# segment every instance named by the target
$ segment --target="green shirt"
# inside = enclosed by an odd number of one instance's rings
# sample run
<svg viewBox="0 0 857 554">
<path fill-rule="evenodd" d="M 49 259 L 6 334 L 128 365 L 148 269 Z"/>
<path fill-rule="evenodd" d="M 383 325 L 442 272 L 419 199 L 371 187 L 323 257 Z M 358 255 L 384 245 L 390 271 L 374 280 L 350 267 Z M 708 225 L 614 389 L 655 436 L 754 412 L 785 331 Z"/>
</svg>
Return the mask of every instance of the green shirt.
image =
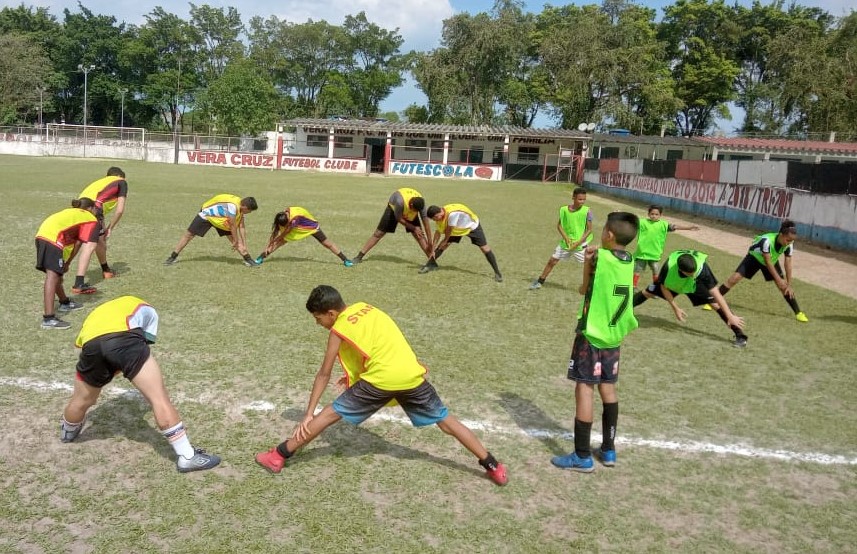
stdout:
<svg viewBox="0 0 857 554">
<path fill-rule="evenodd" d="M 562 227 L 568 237 L 573 241 L 579 241 L 586 229 L 590 208 L 584 205 L 574 211 L 570 210 L 568 205 L 563 205 L 559 211 L 559 220 Z M 563 238 L 559 243 L 560 247 L 567 250 L 570 247 Z M 575 250 L 580 250 L 583 245 L 579 245 Z"/>
<path fill-rule="evenodd" d="M 613 251 L 601 248 L 597 251 L 596 266 L 589 288 L 579 310 L 578 317 L 580 321 L 578 329 L 594 347 L 602 349 L 619 347 L 625 336 L 639 326 L 633 313 L 632 304 L 634 262 L 632 257 L 626 251 Z"/>
<path fill-rule="evenodd" d="M 643 260 L 659 261 L 663 253 L 668 231 L 669 233 L 669 223 L 663 220 L 653 221 L 646 219 L 640 219 L 639 226 L 639 231 L 637 239 L 637 249 L 634 255 L 635 258 Z"/>
<path fill-rule="evenodd" d="M 792 252 L 791 244 L 782 246 L 777 243 L 778 232 L 773 232 L 760 235 L 754 238 L 753 243 L 748 251 L 761 265 L 765 266 L 764 251 L 764 243 L 767 239 L 769 246 L 769 253 L 772 264 L 776 264 L 781 255 L 791 256 Z"/>
<path fill-rule="evenodd" d="M 693 250 L 677 250 L 670 254 L 667 261 L 667 275 L 663 284 L 666 288 L 675 293 L 680 294 L 692 294 L 696 289 L 696 279 L 702 271 L 707 258 L 707 254 Z M 684 275 L 679 271 L 678 264 L 678 258 L 686 254 L 691 255 L 696 262 L 696 270 L 693 276 L 688 277 Z"/>
</svg>

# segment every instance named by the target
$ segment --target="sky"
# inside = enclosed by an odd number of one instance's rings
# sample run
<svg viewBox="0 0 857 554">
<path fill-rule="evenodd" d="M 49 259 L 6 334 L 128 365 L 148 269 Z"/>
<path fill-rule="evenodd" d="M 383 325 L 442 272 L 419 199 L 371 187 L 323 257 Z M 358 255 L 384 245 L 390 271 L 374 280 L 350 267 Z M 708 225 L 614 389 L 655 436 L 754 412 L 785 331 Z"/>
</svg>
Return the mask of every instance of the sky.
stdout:
<svg viewBox="0 0 857 554">
<path fill-rule="evenodd" d="M 333 24 L 341 24 L 346 16 L 364 11 L 369 20 L 386 29 L 398 29 L 405 41 L 402 47 L 403 52 L 411 50 L 430 50 L 439 46 L 443 20 L 460 12 L 478 13 L 491 10 L 494 0 L 281 0 L 274 2 L 267 0 L 196 0 L 194 4 L 225 8 L 233 6 L 238 10 L 245 25 L 252 16 L 269 17 L 273 15 L 292 22 L 303 23 L 308 19 L 325 20 Z M 189 18 L 188 2 L 139 0 L 80 0 L 81 4 L 94 13 L 114 16 L 117 20 L 139 25 L 145 23 L 144 16 L 160 5 L 183 18 Z M 381 111 L 401 111 L 412 103 L 423 104 L 428 100 L 411 79 L 397 89 L 381 104 Z M 49 12 L 62 22 L 64 9 L 78 12 L 78 0 L 0 0 L 0 8 L 21 6 L 47 7 Z M 821 7 L 835 16 L 848 15 L 854 7 L 854 0 L 798 0 L 800 5 Z M 600 4 L 600 0 L 579 0 L 572 2 L 562 2 L 543 0 L 524 0 L 525 9 L 539 13 L 545 5 L 563 5 L 571 3 L 582 5 L 596 3 Z M 741 124 L 744 112 L 732 107 L 732 121 L 719 121 L 719 130 L 728 133 Z M 673 4 L 675 0 L 636 0 L 637 4 L 656 9 L 658 19 L 663 13 L 663 7 Z M 535 120 L 535 127 L 550 127 L 555 125 L 546 115 Z M 750 5 L 753 0 L 738 0 L 740 4 Z M 767 3 L 775 0 L 761 0 Z M 730 4 L 735 0 L 726 0 Z"/>
</svg>

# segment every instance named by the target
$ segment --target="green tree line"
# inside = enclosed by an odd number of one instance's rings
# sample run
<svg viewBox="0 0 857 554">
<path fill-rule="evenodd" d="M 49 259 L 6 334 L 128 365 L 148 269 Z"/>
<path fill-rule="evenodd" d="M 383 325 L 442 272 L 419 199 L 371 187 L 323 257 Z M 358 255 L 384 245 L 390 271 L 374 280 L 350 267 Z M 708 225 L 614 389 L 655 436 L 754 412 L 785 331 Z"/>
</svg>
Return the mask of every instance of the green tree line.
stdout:
<svg viewBox="0 0 857 554">
<path fill-rule="evenodd" d="M 138 26 L 116 21 L 114 16 L 94 14 L 80 2 L 77 11 L 64 10 L 60 20 L 46 9 L 22 5 L 0 11 L 0 124 L 51 122 L 83 123 L 84 74 L 78 67 L 96 66 L 86 75 L 89 123 L 229 134 L 251 134 L 274 128 L 278 121 L 296 117 L 379 117 L 381 102 L 410 75 L 427 97 L 426 105 L 411 105 L 401 114 L 413 122 L 531 126 L 538 115 L 549 116 L 560 128 L 572 128 L 585 121 L 624 127 L 643 134 L 701 134 L 711 129 L 717 118 L 729 118 L 729 104 L 740 106 L 746 116 L 737 128 L 744 133 L 805 135 L 835 131 L 852 136 L 857 130 L 857 11 L 838 18 L 822 9 L 779 0 L 728 5 L 725 0 L 678 0 L 658 13 L 628 0 L 603 0 L 602 4 L 545 6 L 540 13 L 527 12 L 519 0 L 496 0 L 490 12 L 457 14 L 444 21 L 439 48 L 424 52 L 402 52 L 403 36 L 368 21 L 364 12 L 347 16 L 341 25 L 309 20 L 304 23 L 255 16 L 245 24 L 237 10 L 190 3 L 188 20 L 158 6 Z"/>
</svg>

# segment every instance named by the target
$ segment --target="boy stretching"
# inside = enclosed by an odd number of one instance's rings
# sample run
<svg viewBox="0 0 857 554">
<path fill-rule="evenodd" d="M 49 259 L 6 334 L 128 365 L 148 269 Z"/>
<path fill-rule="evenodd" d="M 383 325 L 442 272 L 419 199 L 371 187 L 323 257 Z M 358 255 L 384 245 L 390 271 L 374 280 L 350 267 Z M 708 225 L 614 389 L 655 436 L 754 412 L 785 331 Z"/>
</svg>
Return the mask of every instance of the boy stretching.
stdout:
<svg viewBox="0 0 857 554">
<path fill-rule="evenodd" d="M 583 280 L 578 292 L 585 295 L 578 312 L 578 322 L 568 369 L 568 378 L 576 382 L 575 393 L 574 451 L 566 455 L 552 458 L 551 463 L 557 467 L 588 473 L 595 470 L 590 443 L 593 414 L 594 389 L 597 384 L 603 405 L 602 420 L 603 443 L 596 453 L 606 467 L 613 467 L 616 461 L 615 440 L 618 417 L 618 400 L 615 387 L 619 371 L 620 345 L 625 336 L 638 326 L 631 304 L 633 285 L 633 257 L 624 249 L 637 235 L 639 224 L 638 216 L 625 212 L 614 212 L 609 214 L 602 233 L 600 249 L 590 245 L 585 251 Z"/>
<path fill-rule="evenodd" d="M 357 426 L 394 399 L 401 406 L 416 428 L 435 424 L 444 432 L 453 436 L 476 457 L 490 479 L 500 486 L 507 483 L 506 468 L 488 452 L 473 432 L 448 412 L 432 385 L 424 377 L 427 368 L 420 364 L 406 339 L 394 321 L 380 309 L 362 302 L 347 306 L 336 288 L 322 284 L 313 289 L 305 306 L 319 324 L 330 331 L 324 358 L 315 378 L 304 418 L 291 437 L 270 450 L 256 455 L 256 462 L 273 473 L 279 473 L 296 451 L 310 442 L 328 427 L 342 419 Z M 337 357 L 346 373 L 339 381 L 348 388 L 315 416 L 315 409 L 330 379 L 334 362 Z"/>
<path fill-rule="evenodd" d="M 573 204 L 560 207 L 558 221 L 556 227 L 561 239 L 540 275 L 530 286 L 530 290 L 540 289 L 549 275 L 558 262 L 568 260 L 573 257 L 579 262 L 584 262 L 584 252 L 592 233 L 593 216 L 590 208 L 585 205 L 587 194 L 585 188 L 579 187 L 572 192 Z"/>
<path fill-rule="evenodd" d="M 634 285 L 636 289 L 641 274 L 647 267 L 651 270 L 652 282 L 656 284 L 660 268 L 660 261 L 663 254 L 668 233 L 678 230 L 698 230 L 699 226 L 673 224 L 661 219 L 663 211 L 662 206 L 654 204 L 649 206 L 646 219 L 641 219 L 639 233 L 637 239 L 637 249 L 635 253 Z"/>
</svg>

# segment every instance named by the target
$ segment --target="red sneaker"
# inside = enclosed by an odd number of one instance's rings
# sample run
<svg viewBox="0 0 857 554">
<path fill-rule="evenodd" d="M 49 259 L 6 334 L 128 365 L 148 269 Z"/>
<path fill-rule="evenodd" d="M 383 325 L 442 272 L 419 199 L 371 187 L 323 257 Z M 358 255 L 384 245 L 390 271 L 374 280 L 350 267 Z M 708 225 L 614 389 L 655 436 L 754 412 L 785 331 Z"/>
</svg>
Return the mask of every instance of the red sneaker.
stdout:
<svg viewBox="0 0 857 554">
<path fill-rule="evenodd" d="M 275 446 L 266 452 L 258 453 L 255 457 L 255 461 L 264 468 L 273 473 L 280 473 L 286 462 L 286 461 L 278 451 Z"/>
<path fill-rule="evenodd" d="M 507 475 L 506 468 L 503 464 L 498 462 L 497 467 L 493 469 L 486 470 L 488 476 L 496 485 L 502 486 L 506 485 L 508 481 Z"/>
</svg>

